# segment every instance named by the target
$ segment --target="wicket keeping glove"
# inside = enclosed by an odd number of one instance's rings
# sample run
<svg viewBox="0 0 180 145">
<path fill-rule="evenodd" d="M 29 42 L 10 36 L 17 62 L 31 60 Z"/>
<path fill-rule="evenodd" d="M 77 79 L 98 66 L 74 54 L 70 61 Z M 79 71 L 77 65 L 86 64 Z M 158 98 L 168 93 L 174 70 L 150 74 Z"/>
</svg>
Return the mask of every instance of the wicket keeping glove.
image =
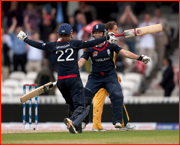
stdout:
<svg viewBox="0 0 180 145">
<path fill-rule="evenodd" d="M 18 34 L 17 37 L 19 39 L 23 41 L 26 41 L 28 37 L 26 33 L 21 30 Z"/>
<path fill-rule="evenodd" d="M 109 32 L 108 34 L 108 38 L 110 43 L 115 43 L 117 40 L 117 38 L 115 37 L 113 32 Z"/>
<path fill-rule="evenodd" d="M 151 61 L 151 58 L 147 56 L 142 54 L 142 55 L 139 56 L 137 60 L 144 62 L 146 64 Z"/>
</svg>

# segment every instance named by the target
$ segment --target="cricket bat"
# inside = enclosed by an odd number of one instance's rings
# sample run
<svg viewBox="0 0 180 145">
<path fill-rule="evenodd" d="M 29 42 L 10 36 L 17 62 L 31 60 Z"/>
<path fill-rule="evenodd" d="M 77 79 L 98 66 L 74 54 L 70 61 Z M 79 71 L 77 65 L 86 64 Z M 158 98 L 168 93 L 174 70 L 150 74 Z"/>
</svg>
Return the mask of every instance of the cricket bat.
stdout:
<svg viewBox="0 0 180 145">
<path fill-rule="evenodd" d="M 148 34 L 162 31 L 163 29 L 162 24 L 156 24 L 154 25 L 148 26 L 137 28 L 126 30 L 122 33 L 114 35 L 116 37 L 125 36 L 125 38 L 127 38 L 137 36 Z"/>
<path fill-rule="evenodd" d="M 53 88 L 56 84 L 58 82 L 50 82 L 46 84 L 42 86 L 41 86 L 34 90 L 29 92 L 20 98 L 20 102 L 23 103 L 30 99 L 43 93 L 48 91 Z"/>
</svg>

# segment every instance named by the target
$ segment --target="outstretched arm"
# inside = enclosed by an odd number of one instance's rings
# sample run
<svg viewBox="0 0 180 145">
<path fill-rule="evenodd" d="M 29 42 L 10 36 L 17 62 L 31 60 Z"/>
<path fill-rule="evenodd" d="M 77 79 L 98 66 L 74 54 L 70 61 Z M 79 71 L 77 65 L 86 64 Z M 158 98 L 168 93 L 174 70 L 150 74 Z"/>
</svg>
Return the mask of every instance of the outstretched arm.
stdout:
<svg viewBox="0 0 180 145">
<path fill-rule="evenodd" d="M 36 48 L 48 51 L 52 51 L 52 50 L 54 47 L 53 43 L 54 44 L 53 42 L 47 43 L 41 43 L 28 39 L 28 37 L 26 33 L 22 31 L 20 31 L 17 36 L 17 38 L 25 42 L 31 46 L 35 47 Z"/>
<path fill-rule="evenodd" d="M 84 65 L 87 60 L 83 58 L 81 58 L 78 62 L 79 69 Z"/>
<path fill-rule="evenodd" d="M 119 54 L 125 57 L 132 59 L 138 59 L 139 56 L 129 51 L 122 49 L 119 51 Z"/>
<path fill-rule="evenodd" d="M 117 38 L 113 35 L 108 33 L 106 37 L 97 38 L 97 39 L 89 41 L 85 41 L 77 40 L 75 42 L 74 47 L 80 48 L 81 49 L 91 47 L 99 44 L 107 40 L 109 40 L 110 43 L 113 43 L 117 41 Z"/>
<path fill-rule="evenodd" d="M 123 56 L 131 59 L 135 59 L 143 62 L 146 64 L 151 61 L 151 58 L 145 55 L 139 55 L 139 56 L 129 51 L 121 49 L 119 52 L 119 54 Z"/>
</svg>

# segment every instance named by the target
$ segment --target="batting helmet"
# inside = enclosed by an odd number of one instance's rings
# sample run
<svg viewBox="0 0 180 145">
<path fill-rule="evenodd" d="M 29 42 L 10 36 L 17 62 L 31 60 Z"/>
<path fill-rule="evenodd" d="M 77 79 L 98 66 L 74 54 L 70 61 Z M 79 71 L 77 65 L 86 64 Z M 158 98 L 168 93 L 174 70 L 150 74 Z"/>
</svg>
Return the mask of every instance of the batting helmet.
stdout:
<svg viewBox="0 0 180 145">
<path fill-rule="evenodd" d="M 93 35 L 95 31 L 99 31 L 104 32 L 104 36 L 106 32 L 107 32 L 105 26 L 102 24 L 97 24 L 93 26 L 92 35 L 94 37 Z"/>
<path fill-rule="evenodd" d="M 58 33 L 59 35 L 64 34 L 70 34 L 72 32 L 72 28 L 71 25 L 67 24 L 68 23 L 64 23 L 59 26 Z"/>
</svg>

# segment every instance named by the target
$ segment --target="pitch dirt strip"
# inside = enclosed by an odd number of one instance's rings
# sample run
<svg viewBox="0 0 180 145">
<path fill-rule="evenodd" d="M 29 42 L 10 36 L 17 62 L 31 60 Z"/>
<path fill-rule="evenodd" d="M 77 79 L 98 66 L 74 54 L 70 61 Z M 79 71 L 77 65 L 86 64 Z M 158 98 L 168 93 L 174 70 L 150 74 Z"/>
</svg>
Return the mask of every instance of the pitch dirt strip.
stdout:
<svg viewBox="0 0 180 145">
<path fill-rule="evenodd" d="M 68 132 L 68 130 L 1 130 L 1 134 L 14 133 L 39 133 L 52 132 Z"/>
</svg>

